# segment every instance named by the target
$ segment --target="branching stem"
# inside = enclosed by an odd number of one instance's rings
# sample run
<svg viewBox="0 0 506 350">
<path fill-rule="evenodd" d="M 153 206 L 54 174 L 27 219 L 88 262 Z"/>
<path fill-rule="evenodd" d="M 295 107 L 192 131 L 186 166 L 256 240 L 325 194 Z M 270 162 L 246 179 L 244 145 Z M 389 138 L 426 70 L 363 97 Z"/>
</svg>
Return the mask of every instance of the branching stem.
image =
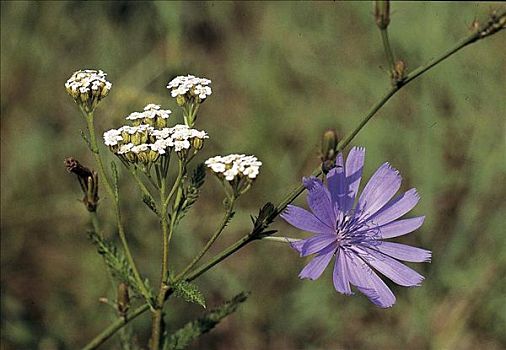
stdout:
<svg viewBox="0 0 506 350">
<path fill-rule="evenodd" d="M 233 214 L 234 203 L 235 199 L 231 199 L 229 204 L 227 204 L 227 209 L 224 215 L 220 225 L 202 249 L 194 258 L 191 262 L 181 273 L 176 276 L 175 281 L 177 282 L 183 279 L 187 274 L 200 260 L 210 248 L 221 234 L 225 228 L 230 219 Z"/>
</svg>

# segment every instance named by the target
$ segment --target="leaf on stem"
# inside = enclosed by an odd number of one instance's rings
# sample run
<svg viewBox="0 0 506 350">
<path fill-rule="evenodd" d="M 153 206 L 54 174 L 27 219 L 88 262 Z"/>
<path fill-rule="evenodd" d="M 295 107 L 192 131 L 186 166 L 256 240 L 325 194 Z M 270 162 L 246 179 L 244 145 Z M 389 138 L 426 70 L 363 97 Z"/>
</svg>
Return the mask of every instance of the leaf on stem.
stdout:
<svg viewBox="0 0 506 350">
<path fill-rule="evenodd" d="M 260 209 L 257 217 L 251 216 L 252 221 L 254 226 L 252 232 L 252 236 L 256 238 L 261 238 L 272 234 L 276 232 L 276 230 L 272 230 L 266 231 L 266 230 L 273 221 L 277 214 L 276 211 L 276 207 L 270 202 L 268 202 Z"/>
<path fill-rule="evenodd" d="M 184 217 L 193 205 L 197 200 L 199 196 L 200 190 L 205 181 L 206 171 L 206 167 L 204 163 L 200 163 L 194 170 L 190 178 L 188 185 L 183 188 L 182 197 L 176 210 L 177 216 L 176 224 Z"/>
<path fill-rule="evenodd" d="M 242 292 L 220 306 L 208 312 L 199 319 L 189 322 L 185 326 L 169 336 L 167 336 L 164 342 L 163 350 L 181 350 L 187 347 L 196 339 L 201 335 L 209 331 L 213 328 L 223 319 L 237 310 L 238 306 L 248 298 L 249 294 L 250 293 Z"/>
<path fill-rule="evenodd" d="M 80 130 L 80 134 L 82 138 L 85 142 L 90 150 L 90 151 L 94 152 L 93 148 L 89 139 L 85 132 L 82 130 Z"/>
<path fill-rule="evenodd" d="M 151 197 L 147 195 L 143 195 L 142 201 L 143 199 L 143 201 L 148 207 L 150 209 L 157 215 L 159 215 L 158 211 L 156 207 L 156 205 Z"/>
<path fill-rule="evenodd" d="M 113 176 L 112 175 L 113 182 L 113 184 L 112 182 L 115 198 L 115 200 L 118 201 L 119 199 L 119 177 L 117 167 L 115 162 L 113 161 L 111 161 L 111 168 Z"/>
<path fill-rule="evenodd" d="M 153 295 L 143 296 L 141 287 L 137 282 L 128 261 L 121 251 L 120 252 L 114 244 L 103 239 L 95 231 L 89 231 L 89 237 L 93 244 L 96 245 L 98 253 L 103 257 L 104 261 L 114 277 L 120 282 L 127 284 L 131 288 L 135 295 L 144 297 L 149 304 L 152 304 L 153 300 Z M 144 286 L 146 290 L 151 291 L 147 278 L 144 282 Z"/>
<path fill-rule="evenodd" d="M 174 294 L 188 302 L 200 304 L 204 308 L 206 308 L 204 296 L 200 291 L 196 285 L 187 281 L 183 280 L 178 282 L 171 286 L 174 290 Z"/>
</svg>

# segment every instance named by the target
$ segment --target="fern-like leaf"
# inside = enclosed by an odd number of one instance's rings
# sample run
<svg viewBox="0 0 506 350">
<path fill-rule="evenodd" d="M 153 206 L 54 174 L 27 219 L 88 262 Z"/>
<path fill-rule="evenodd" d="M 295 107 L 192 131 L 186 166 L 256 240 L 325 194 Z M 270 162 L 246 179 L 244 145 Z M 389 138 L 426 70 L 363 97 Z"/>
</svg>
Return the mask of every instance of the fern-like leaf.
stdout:
<svg viewBox="0 0 506 350">
<path fill-rule="evenodd" d="M 194 170 L 191 176 L 188 184 L 184 187 L 182 195 L 182 199 L 177 210 L 177 217 L 176 224 L 184 217 L 193 205 L 197 200 L 199 196 L 201 186 L 204 184 L 205 180 L 206 172 L 206 168 L 204 163 L 200 163 Z"/>
<path fill-rule="evenodd" d="M 208 312 L 199 319 L 189 322 L 185 326 L 166 338 L 164 343 L 163 350 L 182 350 L 186 348 L 196 339 L 201 335 L 210 331 L 223 319 L 237 310 L 238 306 L 248 298 L 249 293 L 242 292 L 220 306 Z"/>
<path fill-rule="evenodd" d="M 195 303 L 200 305 L 205 308 L 206 308 L 204 296 L 203 295 L 195 284 L 188 282 L 183 280 L 172 285 L 172 287 L 174 290 L 174 294 L 188 302 Z"/>
<path fill-rule="evenodd" d="M 121 251 L 118 250 L 114 244 L 105 240 L 93 231 L 89 231 L 89 235 L 90 239 L 96 247 L 98 252 L 103 258 L 105 263 L 111 272 L 114 278 L 115 278 L 120 282 L 127 284 L 131 288 L 135 295 L 142 296 L 142 288 L 138 285 L 128 261 Z M 148 280 L 144 280 L 144 286 L 146 290 L 151 291 Z M 148 303 L 152 304 L 153 296 L 144 296 L 144 297 Z"/>
</svg>

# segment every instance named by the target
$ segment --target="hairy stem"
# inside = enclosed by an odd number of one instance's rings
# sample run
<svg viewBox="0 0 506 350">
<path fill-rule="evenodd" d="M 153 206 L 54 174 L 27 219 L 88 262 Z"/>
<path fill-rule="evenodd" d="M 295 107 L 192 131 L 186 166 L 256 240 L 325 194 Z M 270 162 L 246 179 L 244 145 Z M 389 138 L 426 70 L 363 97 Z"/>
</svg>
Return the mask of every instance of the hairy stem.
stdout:
<svg viewBox="0 0 506 350">
<path fill-rule="evenodd" d="M 450 49 L 427 63 L 414 70 L 395 86 L 389 89 L 380 100 L 374 105 L 356 128 L 346 137 L 338 145 L 339 150 L 343 150 L 385 103 L 398 91 L 407 84 L 457 52 L 463 48 L 486 37 L 490 36 L 505 28 L 501 27 L 491 32 L 490 28 L 504 22 L 506 15 L 506 11 L 496 16 L 494 20 L 491 19 L 485 26 L 479 29 L 474 33 L 460 41 Z M 117 320 L 94 338 L 84 349 L 88 350 L 96 348 L 108 339 L 131 320 L 149 309 L 149 306 L 145 304 L 132 311 L 127 318 L 122 318 Z M 204 265 L 189 274 L 185 279 L 190 281 L 198 277 L 217 264 L 243 247 L 251 241 L 254 240 L 249 233 L 223 251 Z M 304 187 L 300 184 L 284 197 L 277 206 L 273 216 L 277 216 L 283 209 L 303 192 Z M 321 175 L 321 171 L 318 167 L 312 174 L 316 176 Z M 166 295 L 171 295 L 169 290 Z M 489 33 L 485 35 L 482 33 Z"/>
</svg>

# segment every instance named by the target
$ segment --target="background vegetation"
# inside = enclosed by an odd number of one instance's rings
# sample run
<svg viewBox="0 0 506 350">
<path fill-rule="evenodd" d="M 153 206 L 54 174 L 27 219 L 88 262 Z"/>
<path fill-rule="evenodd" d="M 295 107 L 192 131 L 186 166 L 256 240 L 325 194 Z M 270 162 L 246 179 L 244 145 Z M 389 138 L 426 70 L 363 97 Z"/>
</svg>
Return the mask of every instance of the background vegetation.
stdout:
<svg viewBox="0 0 506 350">
<path fill-rule="evenodd" d="M 231 242 L 250 228 L 249 216 L 265 201 L 277 201 L 317 165 L 319 137 L 324 128 L 335 127 L 341 135 L 352 129 L 388 86 L 387 66 L 369 2 L 186 2 L 1 2 L 1 255 L 2 349 L 73 349 L 82 345 L 109 323 L 112 312 L 97 299 L 108 294 L 108 282 L 101 260 L 85 235 L 88 223 L 77 181 L 64 170 L 63 159 L 72 155 L 88 166 L 95 166 L 78 133 L 84 122 L 62 85 L 77 68 L 99 68 L 108 72 L 114 88 L 95 113 L 100 131 L 122 125 L 122 117 L 152 101 L 177 111 L 164 86 L 173 76 L 190 73 L 213 79 L 213 94 L 204 105 L 197 125 L 211 134 L 200 160 L 216 154 L 238 152 L 254 153 L 265 163 L 255 187 L 240 202 L 240 211 L 216 248 Z M 367 147 L 365 175 L 369 176 L 382 162 L 389 160 L 404 176 L 403 190 L 416 185 L 423 199 L 411 215 L 427 215 L 423 228 L 399 241 L 433 249 L 433 263 L 414 267 L 428 278 L 420 289 L 393 288 L 399 302 L 390 310 L 377 309 L 362 296 L 344 297 L 333 290 L 329 270 L 318 282 L 301 281 L 296 277 L 305 262 L 284 245 L 257 241 L 197 281 L 212 306 L 246 289 L 253 295 L 235 314 L 195 344 L 192 349 L 500 349 L 506 347 L 506 294 L 505 175 L 505 33 L 500 33 L 465 49 L 409 86 L 392 99 L 352 143 Z M 411 69 L 432 58 L 468 34 L 472 19 L 486 17 L 495 3 L 393 3 L 391 41 L 396 53 Z M 126 226 L 142 271 L 153 281 L 158 281 L 160 249 L 156 218 L 144 207 L 128 176 L 121 177 Z M 221 217 L 221 188 L 211 176 L 205 184 L 202 199 L 180 226 L 175 242 L 178 259 L 186 259 L 201 246 Z M 168 325 L 174 330 L 202 310 L 175 299 L 168 306 Z M 111 239 L 116 238 L 105 192 L 99 213 Z M 147 313 L 134 322 L 140 345 L 145 345 L 150 332 Z M 280 220 L 274 225 L 284 236 L 304 236 Z M 117 348 L 116 339 L 103 348 Z"/>
</svg>

